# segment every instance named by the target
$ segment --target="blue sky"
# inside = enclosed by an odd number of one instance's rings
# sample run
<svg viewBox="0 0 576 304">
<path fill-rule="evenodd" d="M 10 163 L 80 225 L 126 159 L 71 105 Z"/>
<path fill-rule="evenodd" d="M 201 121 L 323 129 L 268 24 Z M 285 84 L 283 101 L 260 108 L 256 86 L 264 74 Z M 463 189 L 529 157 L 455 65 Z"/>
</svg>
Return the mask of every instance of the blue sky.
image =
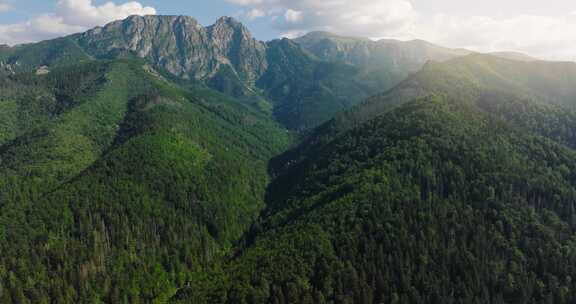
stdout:
<svg viewBox="0 0 576 304">
<path fill-rule="evenodd" d="M 243 21 L 248 26 L 255 36 L 262 40 L 269 40 L 278 37 L 281 33 L 268 25 L 267 21 L 262 19 L 256 20 L 248 20 L 245 18 L 241 18 L 240 14 L 244 7 L 235 5 L 223 0 L 212 0 L 208 1 L 204 0 L 142 0 L 138 1 L 145 6 L 150 6 L 155 8 L 158 14 L 177 15 L 188 15 L 194 17 L 202 24 L 207 25 L 212 23 L 221 16 L 230 16 L 237 17 Z M 54 12 L 58 0 L 14 0 L 12 1 L 3 1 L 10 4 L 12 8 L 10 10 L 0 11 L 0 24 L 12 24 L 26 21 L 37 16 Z M 107 0 L 93 0 L 93 4 L 97 6 L 111 1 Z M 129 1 L 114 1 L 117 3 L 123 3 Z M 9 42 L 0 40 L 0 44 Z"/>
<path fill-rule="evenodd" d="M 146 6 L 151 6 L 157 9 L 159 14 L 178 14 L 199 16 L 199 19 L 206 19 L 207 22 L 217 16 L 236 13 L 238 10 L 238 5 L 233 5 L 223 0 L 203 1 L 197 1 L 193 0 L 189 1 L 171 0 L 140 0 L 139 2 Z M 2 14 L 2 23 L 22 21 L 33 16 L 53 11 L 58 0 L 19 0 L 17 1 L 5 1 L 13 6 L 14 10 L 9 11 Z M 99 0 L 92 0 L 93 5 L 100 5 L 111 1 Z M 129 1 L 112 1 L 118 3 L 124 3 Z"/>
<path fill-rule="evenodd" d="M 80 31 L 134 14 L 168 14 L 193 16 L 206 26 L 222 15 L 235 17 L 245 23 L 259 40 L 268 40 L 282 36 L 294 37 L 313 30 L 325 30 L 344 35 L 362 36 L 371 38 L 422 39 L 449 47 L 461 47 L 481 51 L 517 51 L 548 59 L 576 60 L 576 0 L 488 0 L 476 1 L 454 0 L 231 0 L 101 0 L 0 0 L 0 44 L 15 44 L 52 38 Z"/>
</svg>

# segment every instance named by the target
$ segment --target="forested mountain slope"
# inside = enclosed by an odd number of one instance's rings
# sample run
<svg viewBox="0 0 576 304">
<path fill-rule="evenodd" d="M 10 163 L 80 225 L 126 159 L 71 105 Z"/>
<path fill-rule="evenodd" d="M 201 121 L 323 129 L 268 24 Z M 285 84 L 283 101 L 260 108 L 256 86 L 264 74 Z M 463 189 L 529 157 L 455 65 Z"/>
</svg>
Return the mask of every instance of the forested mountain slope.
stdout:
<svg viewBox="0 0 576 304">
<path fill-rule="evenodd" d="M 576 63 L 568 62 L 548 62 L 544 61 L 526 62 L 507 59 L 489 55 L 472 54 L 468 56 L 457 58 L 444 63 L 429 63 L 419 72 L 388 92 L 384 93 L 366 101 L 364 106 L 358 108 L 358 114 L 354 114 L 362 120 L 371 118 L 368 113 L 378 115 L 392 103 L 400 103 L 426 94 L 435 93 L 447 94 L 457 98 L 480 100 L 484 94 L 503 94 L 515 96 L 522 99 L 531 99 L 542 105 L 564 105 L 570 107 L 576 107 Z"/>
<path fill-rule="evenodd" d="M 226 294 L 227 302 L 317 303 L 569 303 L 576 298 L 571 274 L 576 266 L 574 234 L 576 191 L 575 115 L 572 98 L 574 63 L 520 62 L 483 55 L 472 55 L 443 63 L 430 63 L 424 69 L 389 92 L 374 97 L 315 130 L 310 139 L 276 159 L 272 166 L 277 176 L 268 189 L 267 207 L 221 275 L 229 281 L 228 288 L 207 289 L 218 295 Z M 199 287 L 191 287 L 174 299 L 186 302 L 188 294 L 201 294 Z"/>
<path fill-rule="evenodd" d="M 266 171 L 268 159 L 283 150 L 289 141 L 286 132 L 265 116 L 228 97 L 205 88 L 183 90 L 151 73 L 143 61 L 100 61 L 54 69 L 48 75 L 19 74 L 4 78 L 0 105 L 7 119 L 2 120 L 2 141 L 0 147 L 0 268 L 1 303 L 50 303 L 164 301 L 196 273 L 201 274 L 246 230 L 264 205 L 263 196 L 269 178 Z"/>
<path fill-rule="evenodd" d="M 504 118 L 481 109 L 475 103 L 437 95 L 406 102 L 383 115 L 343 133 L 288 168 L 270 186 L 268 207 L 246 238 L 246 243 L 230 261 L 226 273 L 230 282 L 227 297 L 229 303 L 545 303 L 569 303 L 576 298 L 574 282 L 571 278 L 576 266 L 575 243 L 576 154 L 574 150 L 551 139 L 518 127 Z M 506 100 L 498 102 L 506 107 Z M 193 289 L 188 293 L 202 293 Z"/>
<path fill-rule="evenodd" d="M 367 99 L 360 105 L 337 115 L 330 121 L 315 130 L 302 147 L 318 147 L 320 143 L 329 141 L 340 133 L 377 117 L 405 102 L 432 94 L 447 96 L 451 98 L 474 103 L 485 111 L 501 116 L 533 131 L 546 134 L 571 145 L 576 143 L 573 121 L 576 108 L 576 64 L 571 62 L 556 62 L 536 61 L 532 62 L 513 60 L 489 55 L 474 54 L 442 62 L 428 62 L 421 71 L 411 76 L 392 89 Z"/>
<path fill-rule="evenodd" d="M 266 90 L 266 94 L 273 102 L 274 116 L 278 121 L 291 130 L 306 130 L 311 129 L 321 122 L 327 121 L 337 113 L 350 108 L 355 104 L 377 92 L 391 84 L 384 74 L 374 75 L 368 73 L 365 69 L 337 62 L 326 62 L 318 60 L 304 51 L 294 41 L 283 39 L 269 42 L 268 60 L 269 67 L 265 74 L 258 81 L 258 86 Z"/>
</svg>

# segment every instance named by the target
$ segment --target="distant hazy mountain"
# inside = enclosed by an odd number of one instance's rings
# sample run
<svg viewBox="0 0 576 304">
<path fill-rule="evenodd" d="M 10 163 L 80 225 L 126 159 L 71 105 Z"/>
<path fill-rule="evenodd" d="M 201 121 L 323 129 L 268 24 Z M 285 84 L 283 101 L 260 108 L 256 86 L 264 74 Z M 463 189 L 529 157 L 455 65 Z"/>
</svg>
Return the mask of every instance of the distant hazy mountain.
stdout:
<svg viewBox="0 0 576 304">
<path fill-rule="evenodd" d="M 560 106 L 570 109 L 576 108 L 576 63 L 570 62 L 557 62 L 512 60 L 485 54 L 473 54 L 442 62 L 431 62 L 425 65 L 422 70 L 412 75 L 390 90 L 367 99 L 363 102 L 362 106 L 343 113 L 321 128 L 331 128 L 336 134 L 340 130 L 347 129 L 381 115 L 398 105 L 416 98 L 436 94 L 446 95 L 456 99 L 477 100 L 484 100 L 486 96 L 496 95 L 519 99 L 530 100 L 536 104 L 544 106 Z"/>
<path fill-rule="evenodd" d="M 438 46 L 422 40 L 402 41 L 387 39 L 375 41 L 366 38 L 344 37 L 325 32 L 312 32 L 294 40 L 299 44 L 323 60 L 332 61 L 339 61 L 350 64 L 355 65 L 374 68 L 386 68 L 399 73 L 416 72 L 428 61 L 432 60 L 437 61 L 443 61 L 472 53 L 471 51 L 460 49 L 451 49 Z"/>
<path fill-rule="evenodd" d="M 487 53 L 490 55 L 506 59 L 514 60 L 519 61 L 527 61 L 525 62 L 539 61 L 540 59 L 535 58 L 525 54 L 517 52 L 493 52 L 491 53 Z"/>
</svg>

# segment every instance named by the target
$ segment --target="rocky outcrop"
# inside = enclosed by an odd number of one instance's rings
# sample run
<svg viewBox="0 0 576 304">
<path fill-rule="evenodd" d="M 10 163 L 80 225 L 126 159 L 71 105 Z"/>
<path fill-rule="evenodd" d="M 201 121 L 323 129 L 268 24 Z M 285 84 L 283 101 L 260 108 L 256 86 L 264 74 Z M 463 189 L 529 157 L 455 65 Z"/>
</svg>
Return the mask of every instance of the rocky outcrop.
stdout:
<svg viewBox="0 0 576 304">
<path fill-rule="evenodd" d="M 201 79 L 210 76 L 214 71 L 217 63 L 214 57 L 214 48 L 205 42 L 208 38 L 206 31 L 200 26 L 196 20 L 190 17 L 178 16 L 166 16 L 162 17 L 150 16 L 132 16 L 127 19 L 111 23 L 102 28 L 98 27 L 78 36 L 79 43 L 89 52 L 98 57 L 119 56 L 125 54 L 132 54 L 149 60 L 156 65 L 161 67 L 177 76 L 185 78 L 196 78 Z"/>
<path fill-rule="evenodd" d="M 253 84 L 266 70 L 268 64 L 266 60 L 266 45 L 253 38 L 249 30 L 239 22 L 232 18 L 228 17 L 222 17 L 213 25 L 206 28 L 211 41 L 216 47 L 219 55 L 225 60 L 229 60 L 234 67 L 240 78 Z"/>
<path fill-rule="evenodd" d="M 224 17 L 218 20 L 214 25 L 207 27 L 201 26 L 194 18 L 186 16 L 132 16 L 124 20 L 111 23 L 103 27 L 99 27 L 77 36 L 78 43 L 95 57 L 116 57 L 124 55 L 135 55 L 141 58 L 145 58 L 155 65 L 162 68 L 179 77 L 190 79 L 209 80 L 219 73 L 223 67 L 232 67 L 232 71 L 238 74 L 239 78 L 252 83 L 265 71 L 267 65 L 265 56 L 266 50 L 265 44 L 256 41 L 242 24 L 229 17 Z"/>
</svg>

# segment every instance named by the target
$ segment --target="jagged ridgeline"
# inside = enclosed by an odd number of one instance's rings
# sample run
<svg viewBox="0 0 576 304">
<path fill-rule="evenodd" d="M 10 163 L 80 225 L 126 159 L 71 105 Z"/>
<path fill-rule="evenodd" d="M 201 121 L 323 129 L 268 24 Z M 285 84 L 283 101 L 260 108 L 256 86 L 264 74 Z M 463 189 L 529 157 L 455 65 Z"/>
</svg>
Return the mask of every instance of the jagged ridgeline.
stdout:
<svg viewBox="0 0 576 304">
<path fill-rule="evenodd" d="M 92 58 L 103 59 L 135 57 L 146 59 L 154 68 L 175 77 L 205 84 L 214 89 L 232 96 L 245 103 L 256 105 L 261 111 L 273 113 L 275 118 L 291 130 L 304 130 L 312 128 L 329 119 L 335 114 L 374 94 L 393 87 L 410 73 L 419 70 L 427 60 L 444 60 L 465 54 L 464 51 L 452 50 L 417 41 L 413 42 L 387 41 L 374 42 L 318 33 L 314 33 L 297 40 L 282 39 L 266 43 L 255 40 L 246 27 L 232 18 L 224 17 L 211 26 L 203 27 L 194 18 L 183 16 L 134 16 L 83 33 L 36 44 L 0 49 L 0 61 L 4 71 L 29 70 L 87 60 Z"/>
</svg>

